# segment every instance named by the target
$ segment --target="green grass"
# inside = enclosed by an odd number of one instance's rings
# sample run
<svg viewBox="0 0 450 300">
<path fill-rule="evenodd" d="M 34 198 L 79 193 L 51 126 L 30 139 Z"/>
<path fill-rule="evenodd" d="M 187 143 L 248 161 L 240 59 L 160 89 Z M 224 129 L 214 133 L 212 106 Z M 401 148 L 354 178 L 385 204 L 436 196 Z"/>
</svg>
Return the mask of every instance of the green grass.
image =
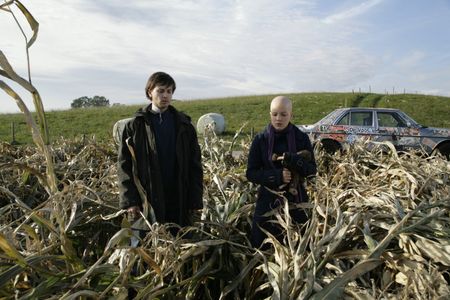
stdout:
<svg viewBox="0 0 450 300">
<path fill-rule="evenodd" d="M 336 108 L 350 106 L 373 107 L 389 107 L 401 109 L 421 124 L 429 126 L 450 128 L 450 97 L 409 94 L 388 95 L 367 93 L 299 93 L 295 94 L 287 94 L 293 101 L 294 124 L 312 124 Z M 269 121 L 269 104 L 275 95 L 261 95 L 257 96 L 234 97 L 203 100 L 181 101 L 174 101 L 173 105 L 178 109 L 190 115 L 195 125 L 200 116 L 209 112 L 219 113 L 225 116 L 226 123 L 226 134 L 231 135 L 247 121 L 245 132 L 250 132 L 252 128 L 258 133 Z M 99 142 L 112 138 L 112 127 L 117 120 L 132 116 L 139 107 L 143 106 L 147 103 L 143 101 L 142 105 L 124 106 L 116 106 L 105 108 L 72 109 L 63 111 L 50 111 L 46 113 L 48 120 L 50 134 L 53 140 L 62 137 L 70 139 L 86 137 L 90 138 L 95 137 Z M 23 114 L 0 114 L 0 140 L 10 142 L 12 141 L 11 130 L 11 123 L 16 122 L 16 141 L 23 143 L 31 143 L 31 134 L 24 123 Z"/>
</svg>

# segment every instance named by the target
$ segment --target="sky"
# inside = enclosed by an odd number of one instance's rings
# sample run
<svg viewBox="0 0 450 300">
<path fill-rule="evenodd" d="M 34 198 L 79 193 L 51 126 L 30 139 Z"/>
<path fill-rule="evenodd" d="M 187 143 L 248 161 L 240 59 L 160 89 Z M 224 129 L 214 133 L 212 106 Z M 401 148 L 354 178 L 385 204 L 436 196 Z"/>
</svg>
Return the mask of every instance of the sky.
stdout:
<svg viewBox="0 0 450 300">
<path fill-rule="evenodd" d="M 127 0 L 43 0 L 39 1 L 21 0 L 39 23 L 38 38 L 29 50 L 32 82 L 42 96 L 45 111 L 68 109 L 74 99 L 84 96 L 104 96 L 113 104 L 146 104 L 144 89 L 148 76 L 157 71 L 163 71 L 172 75 L 177 83 L 174 99 L 187 100 L 249 95 L 278 94 L 296 92 L 348 92 L 355 91 L 385 93 L 415 93 L 450 96 L 450 0 L 277 0 Z M 0 49 L 18 74 L 27 79 L 27 64 L 24 38 L 10 13 L 0 9 Z M 14 100 L 0 89 L 0 113 L 19 112 Z M 30 94 L 4 77 L 0 78 L 20 95 L 30 110 L 34 110 Z M 13 9 L 27 36 L 31 37 L 31 30 L 19 11 Z"/>
</svg>

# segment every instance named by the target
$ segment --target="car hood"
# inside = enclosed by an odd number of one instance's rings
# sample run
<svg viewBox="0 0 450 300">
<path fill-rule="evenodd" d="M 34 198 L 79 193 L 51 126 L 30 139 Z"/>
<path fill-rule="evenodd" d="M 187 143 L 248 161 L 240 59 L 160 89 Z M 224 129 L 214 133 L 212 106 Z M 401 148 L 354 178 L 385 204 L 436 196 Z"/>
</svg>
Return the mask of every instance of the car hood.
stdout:
<svg viewBox="0 0 450 300">
<path fill-rule="evenodd" d="M 450 128 L 446 128 L 428 127 L 422 127 L 421 130 L 423 134 L 438 136 L 446 137 L 450 137 Z"/>
<path fill-rule="evenodd" d="M 306 133 L 308 132 L 312 132 L 312 131 L 315 126 L 316 125 L 297 125 L 298 128 L 302 131 Z"/>
</svg>

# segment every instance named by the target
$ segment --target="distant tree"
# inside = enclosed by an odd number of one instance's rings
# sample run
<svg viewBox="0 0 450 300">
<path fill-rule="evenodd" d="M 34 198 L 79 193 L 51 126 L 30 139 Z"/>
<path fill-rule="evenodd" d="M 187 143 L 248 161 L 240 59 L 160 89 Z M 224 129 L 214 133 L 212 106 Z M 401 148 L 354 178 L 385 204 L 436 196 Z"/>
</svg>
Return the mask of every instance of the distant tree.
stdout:
<svg viewBox="0 0 450 300">
<path fill-rule="evenodd" d="M 110 104 L 108 99 L 107 99 L 103 96 L 94 96 L 91 100 L 91 106 L 99 107 L 100 106 L 109 106 Z"/>
<path fill-rule="evenodd" d="M 79 108 L 86 107 L 88 102 L 89 102 L 89 98 L 85 96 L 78 98 L 72 101 L 71 106 L 73 108 Z"/>
<path fill-rule="evenodd" d="M 73 108 L 99 107 L 108 106 L 110 105 L 108 98 L 107 100 L 104 96 L 95 96 L 91 98 L 86 96 L 83 96 L 72 101 L 71 106 Z"/>
</svg>

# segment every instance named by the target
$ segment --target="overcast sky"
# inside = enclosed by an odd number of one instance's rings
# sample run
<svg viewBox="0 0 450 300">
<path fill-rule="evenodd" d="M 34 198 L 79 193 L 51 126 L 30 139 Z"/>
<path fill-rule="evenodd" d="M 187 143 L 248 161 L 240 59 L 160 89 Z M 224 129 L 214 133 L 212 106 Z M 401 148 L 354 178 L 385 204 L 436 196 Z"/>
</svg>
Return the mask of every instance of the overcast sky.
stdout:
<svg viewBox="0 0 450 300">
<path fill-rule="evenodd" d="M 357 90 L 383 93 L 387 91 L 432 94 L 450 96 L 450 0 L 345 0 L 341 1 L 327 0 L 151 0 L 44 0 L 38 1 L 22 0 L 40 24 L 38 38 L 30 50 L 33 83 L 40 92 L 46 110 L 68 109 L 73 99 L 83 96 L 103 95 L 113 103 L 132 104 L 145 103 L 144 86 L 150 74 L 156 71 L 165 71 L 172 75 L 178 84 L 174 98 L 182 100 L 275 93 L 327 91 L 347 92 Z M 0 10 L 0 48 L 18 73 L 26 77 L 26 58 L 23 38 L 10 13 Z M 18 112 L 15 102 L 0 90 L 0 112 Z M 6 81 L 20 94 L 33 111 L 30 95 L 10 82 Z M 30 32 L 26 22 L 22 22 L 26 31 Z"/>
</svg>

